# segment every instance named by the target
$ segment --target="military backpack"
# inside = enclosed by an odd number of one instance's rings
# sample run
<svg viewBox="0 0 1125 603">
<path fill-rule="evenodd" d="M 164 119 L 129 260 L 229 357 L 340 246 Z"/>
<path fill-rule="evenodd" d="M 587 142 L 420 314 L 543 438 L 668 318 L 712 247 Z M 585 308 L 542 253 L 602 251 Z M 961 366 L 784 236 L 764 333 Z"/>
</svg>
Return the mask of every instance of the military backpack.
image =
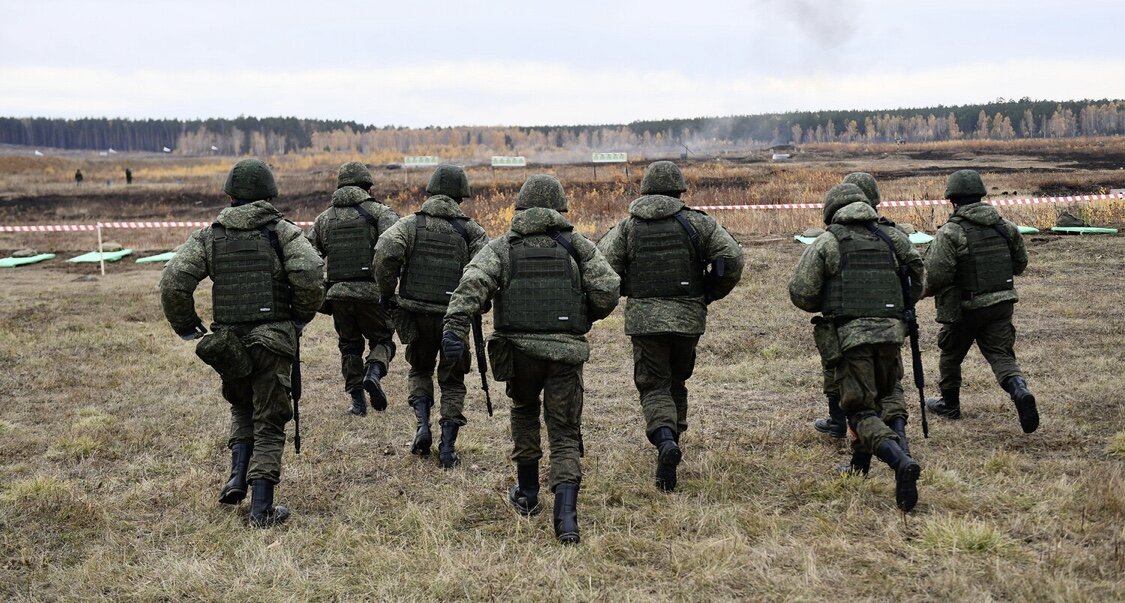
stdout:
<svg viewBox="0 0 1125 603">
<path fill-rule="evenodd" d="M 443 219 L 429 219 L 424 213 L 417 213 L 415 219 L 416 233 L 415 242 L 399 286 L 399 296 L 410 300 L 443 305 L 447 305 L 460 280 L 464 266 L 468 261 L 469 242 L 470 238 L 461 218 L 443 220 L 452 227 L 453 231 L 435 228 L 434 223 Z"/>
<path fill-rule="evenodd" d="M 838 241 L 840 252 L 840 272 L 827 281 L 824 291 L 822 305 L 823 314 L 834 319 L 877 318 L 901 318 L 905 309 L 901 282 L 896 271 L 895 253 L 889 239 L 884 239 L 873 232 L 874 239 L 860 236 L 841 224 L 831 224 L 828 229 Z M 883 227 L 872 222 L 869 227 L 880 231 L 886 237 Z"/>
<path fill-rule="evenodd" d="M 355 205 L 356 216 L 349 218 L 341 217 L 337 208 L 333 208 L 333 217 L 329 220 L 324 237 L 328 262 L 327 277 L 329 282 L 360 281 L 374 281 L 372 270 L 375 244 L 378 238 L 378 220 L 361 205 Z"/>
<path fill-rule="evenodd" d="M 974 296 L 980 294 L 1014 289 L 1014 273 L 1010 247 L 1012 238 L 1004 229 L 1002 223 L 989 226 L 982 226 L 967 220 L 960 216 L 952 216 L 949 221 L 959 224 L 965 233 L 969 252 L 968 257 L 958 261 L 954 278 L 954 282 L 961 292 L 962 299 L 969 300 Z"/>
<path fill-rule="evenodd" d="M 699 296 L 704 294 L 704 273 L 701 246 L 698 234 L 687 219 L 683 209 L 672 216 L 653 220 L 634 218 L 630 259 L 626 272 L 626 289 L 629 296 L 636 298 Z"/>
<path fill-rule="evenodd" d="M 585 334 L 590 328 L 587 311 L 586 297 L 583 291 L 578 253 L 573 246 L 570 234 L 554 231 L 545 235 L 554 240 L 554 244 L 547 246 L 528 244 L 542 242 L 544 235 L 511 240 L 509 282 L 496 296 L 494 319 L 498 332 L 562 333 Z"/>
<path fill-rule="evenodd" d="M 276 223 L 271 223 L 256 230 L 229 230 L 217 222 L 212 225 L 213 305 L 214 321 L 220 324 L 249 323 L 290 320 L 292 294 L 288 280 L 274 278 L 275 262 L 279 263 L 284 274 L 283 255 L 276 231 Z"/>
</svg>

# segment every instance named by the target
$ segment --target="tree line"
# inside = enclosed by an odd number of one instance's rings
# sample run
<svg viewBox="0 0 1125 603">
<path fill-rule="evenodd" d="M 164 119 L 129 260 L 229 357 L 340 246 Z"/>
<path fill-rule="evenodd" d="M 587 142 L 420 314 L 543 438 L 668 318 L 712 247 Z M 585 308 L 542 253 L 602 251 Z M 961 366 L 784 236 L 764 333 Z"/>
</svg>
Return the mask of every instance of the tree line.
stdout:
<svg viewBox="0 0 1125 603">
<path fill-rule="evenodd" d="M 69 119 L 0 117 L 0 143 L 38 147 L 132 151 L 159 151 L 166 147 L 179 154 L 269 155 L 311 151 L 359 152 L 396 151 L 407 154 L 452 147 L 468 148 L 468 155 L 535 153 L 561 159 L 568 153 L 589 150 L 616 150 L 744 147 L 829 142 L 915 142 L 970 139 L 1058 138 L 1125 134 L 1125 100 L 1042 101 L 1025 98 L 970 105 L 896 109 L 882 111 L 842 110 L 641 121 L 615 125 L 500 127 L 378 127 L 350 121 L 302 119 L 287 117 L 186 120 L 140 120 L 97 118 Z"/>
</svg>

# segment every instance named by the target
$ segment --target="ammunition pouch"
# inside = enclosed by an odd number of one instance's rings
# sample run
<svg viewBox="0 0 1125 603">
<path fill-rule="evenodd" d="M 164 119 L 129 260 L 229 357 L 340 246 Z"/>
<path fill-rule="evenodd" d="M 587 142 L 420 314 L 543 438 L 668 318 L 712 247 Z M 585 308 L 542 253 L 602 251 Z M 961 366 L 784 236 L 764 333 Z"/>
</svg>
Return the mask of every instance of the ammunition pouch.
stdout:
<svg viewBox="0 0 1125 603">
<path fill-rule="evenodd" d="M 217 371 L 224 381 L 233 381 L 247 377 L 252 371 L 252 362 L 248 352 L 236 334 L 231 329 L 221 329 L 203 337 L 196 346 L 196 355 L 203 361 Z"/>
<path fill-rule="evenodd" d="M 831 366 L 839 362 L 843 358 L 836 324 L 833 320 L 820 316 L 814 316 L 810 322 L 814 325 L 813 332 L 813 338 L 824 365 Z"/>
</svg>

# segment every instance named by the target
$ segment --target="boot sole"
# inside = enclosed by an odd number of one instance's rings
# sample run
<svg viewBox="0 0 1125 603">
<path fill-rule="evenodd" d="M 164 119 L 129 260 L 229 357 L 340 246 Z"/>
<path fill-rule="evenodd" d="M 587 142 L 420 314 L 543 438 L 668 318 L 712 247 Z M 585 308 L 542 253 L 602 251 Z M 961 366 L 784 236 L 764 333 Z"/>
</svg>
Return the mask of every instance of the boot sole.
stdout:
<svg viewBox="0 0 1125 603">
<path fill-rule="evenodd" d="M 541 506 L 538 501 L 536 498 L 536 503 L 533 507 L 529 508 L 525 505 L 519 503 L 517 498 L 514 497 L 515 486 L 509 492 L 509 502 L 519 514 L 525 517 L 530 517 L 539 514 L 541 511 Z"/>
<path fill-rule="evenodd" d="M 901 511 L 905 512 L 909 512 L 916 506 L 918 498 L 917 483 L 920 476 L 921 468 L 917 463 L 913 463 L 896 473 L 896 504 Z"/>
<path fill-rule="evenodd" d="M 262 519 L 258 519 L 251 516 L 249 521 L 253 527 L 262 528 L 268 528 L 277 526 L 283 523 L 289 518 L 290 514 L 287 508 L 280 506 L 275 508 L 275 512 L 268 515 Z"/>
<path fill-rule="evenodd" d="M 656 475 L 655 484 L 660 490 L 667 492 L 673 492 L 677 484 L 677 479 L 675 475 L 676 469 L 682 460 L 682 450 L 677 446 L 670 449 L 658 456 L 658 466 Z"/>
<path fill-rule="evenodd" d="M 376 382 L 364 380 L 363 387 L 370 397 L 370 405 L 375 411 L 382 412 L 387 408 L 387 398 L 380 385 Z"/>
<path fill-rule="evenodd" d="M 1037 411 L 1036 402 L 1034 395 L 1029 393 L 1015 402 L 1022 430 L 1026 433 L 1032 433 L 1036 431 L 1039 425 L 1039 416 Z"/>
<path fill-rule="evenodd" d="M 420 440 L 416 439 L 413 445 L 412 444 L 411 454 L 422 456 L 429 456 L 431 452 L 432 442 L 432 437 L 428 437 Z"/>
<path fill-rule="evenodd" d="M 932 407 L 928 401 L 926 404 L 926 408 L 928 412 L 941 417 L 954 420 L 957 420 L 961 418 L 961 412 L 959 408 L 955 410 L 949 410 Z"/>
<path fill-rule="evenodd" d="M 827 435 L 834 438 L 841 439 L 845 437 L 847 431 L 835 431 L 827 429 L 823 429 L 814 423 L 813 428 L 819 433 Z"/>
<path fill-rule="evenodd" d="M 567 545 L 577 545 L 580 541 L 580 535 L 576 532 L 568 532 L 557 535 L 557 537 L 560 544 Z"/>
<path fill-rule="evenodd" d="M 236 505 L 245 499 L 247 493 L 247 489 L 232 489 L 230 490 L 224 490 L 221 494 L 218 500 L 219 504 Z"/>
<path fill-rule="evenodd" d="M 439 458 L 439 465 L 444 469 L 453 469 L 461 464 L 460 458 L 455 456 L 452 460 L 448 461 Z"/>
</svg>

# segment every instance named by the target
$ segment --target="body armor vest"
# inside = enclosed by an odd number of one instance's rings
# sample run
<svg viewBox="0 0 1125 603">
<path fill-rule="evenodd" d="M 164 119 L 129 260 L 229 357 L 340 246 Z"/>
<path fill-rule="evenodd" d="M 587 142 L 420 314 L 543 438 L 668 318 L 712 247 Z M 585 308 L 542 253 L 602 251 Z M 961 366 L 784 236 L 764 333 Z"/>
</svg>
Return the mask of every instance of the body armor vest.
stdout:
<svg viewBox="0 0 1125 603">
<path fill-rule="evenodd" d="M 703 266 L 696 243 L 693 239 L 694 232 L 681 211 L 674 216 L 653 220 L 634 219 L 633 228 L 632 252 L 626 272 L 628 296 L 636 298 L 700 296 L 704 294 L 703 277 Z"/>
<path fill-rule="evenodd" d="M 222 324 L 251 323 L 290 320 L 292 294 L 288 282 L 274 278 L 275 259 L 280 262 L 283 257 L 273 223 L 256 231 L 244 230 L 229 231 L 216 222 L 212 225 L 213 313 L 215 322 Z"/>
<path fill-rule="evenodd" d="M 832 224 L 827 229 L 838 239 L 840 255 L 840 272 L 826 282 L 823 296 L 822 311 L 825 316 L 847 319 L 860 318 L 902 318 L 904 310 L 904 303 L 901 282 L 896 271 L 895 254 L 890 244 L 880 238 L 870 239 L 860 236 L 840 224 Z"/>
<path fill-rule="evenodd" d="M 460 280 L 464 266 L 468 261 L 468 235 L 461 223 L 455 223 L 455 219 L 447 220 L 455 232 L 434 228 L 433 223 L 442 219 L 428 220 L 425 214 L 418 213 L 415 218 L 416 232 L 415 242 L 399 286 L 399 296 L 416 301 L 434 304 L 447 305 Z"/>
<path fill-rule="evenodd" d="M 563 333 L 584 334 L 589 331 L 590 325 L 587 314 L 586 297 L 582 288 L 580 268 L 570 243 L 570 234 L 552 235 L 537 235 L 536 239 L 548 236 L 555 238 L 556 244 L 548 247 L 531 246 L 522 238 L 511 241 L 510 253 L 510 278 L 508 284 L 497 293 L 494 316 L 497 332 Z"/>
<path fill-rule="evenodd" d="M 1014 289 L 1014 275 L 1008 234 L 1002 231 L 1003 225 L 983 226 L 956 216 L 949 220 L 958 223 L 965 232 L 969 253 L 968 257 L 959 259 L 957 265 L 954 280 L 956 286 L 961 289 L 963 297 L 971 298 L 973 295 Z"/>
<path fill-rule="evenodd" d="M 372 264 L 374 257 L 374 247 L 378 237 L 377 222 L 369 213 L 365 215 L 361 212 L 353 218 L 348 219 L 340 218 L 336 208 L 333 208 L 334 218 L 328 221 L 328 229 L 324 236 L 328 264 L 327 277 L 329 282 L 356 281 L 373 281 Z"/>
</svg>

